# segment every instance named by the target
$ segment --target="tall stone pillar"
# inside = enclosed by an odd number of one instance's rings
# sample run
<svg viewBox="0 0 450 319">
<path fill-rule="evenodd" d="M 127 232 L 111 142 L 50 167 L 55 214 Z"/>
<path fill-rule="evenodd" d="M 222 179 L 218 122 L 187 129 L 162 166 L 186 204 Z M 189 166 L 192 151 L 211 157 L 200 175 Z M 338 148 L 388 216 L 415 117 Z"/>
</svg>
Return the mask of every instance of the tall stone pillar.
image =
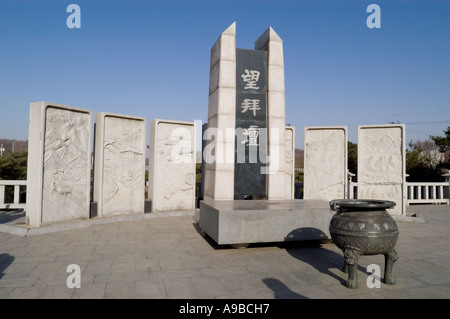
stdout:
<svg viewBox="0 0 450 319">
<path fill-rule="evenodd" d="M 285 178 L 286 163 L 285 159 L 286 155 L 285 120 L 285 94 L 284 65 L 283 44 L 282 40 L 270 26 L 255 42 L 255 50 L 263 50 L 267 52 L 267 115 L 268 137 L 268 152 L 269 160 L 268 164 L 267 199 L 288 199 L 291 197 L 286 193 Z"/>
<path fill-rule="evenodd" d="M 286 157 L 284 75 L 283 46 L 282 41 L 272 28 L 268 28 L 255 43 L 255 50 L 236 49 L 236 26 L 234 22 L 218 39 L 211 50 L 208 120 L 208 128 L 203 137 L 208 143 L 204 149 L 204 158 L 206 163 L 204 200 L 232 200 L 250 194 L 255 199 L 291 199 L 286 188 Z"/>
<path fill-rule="evenodd" d="M 206 162 L 204 199 L 234 200 L 234 161 L 235 137 L 234 133 L 235 125 L 236 95 L 236 24 L 232 23 L 222 34 L 211 49 L 208 115 L 208 129 L 204 138 L 213 140 L 205 147 L 204 157 Z M 208 150 L 214 148 L 214 158 L 208 158 Z"/>
</svg>

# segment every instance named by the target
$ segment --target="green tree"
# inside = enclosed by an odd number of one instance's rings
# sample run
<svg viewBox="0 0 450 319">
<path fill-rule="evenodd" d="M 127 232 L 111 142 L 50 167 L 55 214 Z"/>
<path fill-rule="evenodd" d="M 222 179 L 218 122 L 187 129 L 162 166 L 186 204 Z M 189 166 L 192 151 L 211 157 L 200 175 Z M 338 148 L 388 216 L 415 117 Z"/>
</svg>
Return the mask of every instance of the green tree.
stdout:
<svg viewBox="0 0 450 319">
<path fill-rule="evenodd" d="M 348 146 L 347 144 L 348 150 L 348 168 L 349 172 L 354 174 L 356 175 L 353 179 L 353 181 L 356 181 L 357 173 L 357 158 L 358 148 L 356 143 L 351 143 L 353 142 L 348 141 Z"/>
<path fill-rule="evenodd" d="M 0 157 L 0 179 L 5 180 L 27 180 L 27 160 L 28 152 L 20 152 L 22 153 L 15 152 L 17 153 L 12 153 L 8 156 L 4 156 Z"/>
<path fill-rule="evenodd" d="M 443 131 L 445 135 L 444 137 L 438 136 L 430 136 L 430 137 L 435 143 L 437 145 L 441 148 L 439 149 L 444 152 L 449 150 L 450 148 L 450 126 L 444 131 Z"/>
<path fill-rule="evenodd" d="M 296 170 L 295 173 L 295 183 L 303 183 L 304 181 L 304 173 L 298 170 Z"/>
<path fill-rule="evenodd" d="M 438 136 L 430 136 L 430 137 L 435 143 L 439 148 L 440 152 L 444 153 L 444 162 L 440 165 L 441 169 L 450 169 L 450 126 L 444 131 L 443 131 L 445 135 L 444 137 Z"/>
<path fill-rule="evenodd" d="M 11 154 L 8 156 L 0 156 L 0 180 L 27 180 L 27 160 L 28 152 L 16 152 Z M 12 202 L 13 200 L 14 189 L 13 186 L 5 186 L 5 202 Z M 21 198 L 22 203 L 26 194 L 25 188 L 21 187 L 20 194 Z"/>
<path fill-rule="evenodd" d="M 433 141 L 421 141 L 414 143 L 411 141 L 408 146 L 410 147 L 406 150 L 406 172 L 409 176 L 407 181 L 412 182 L 434 182 L 441 181 L 442 179 L 441 167 L 433 154 L 438 154 L 436 148 L 437 148 Z"/>
</svg>

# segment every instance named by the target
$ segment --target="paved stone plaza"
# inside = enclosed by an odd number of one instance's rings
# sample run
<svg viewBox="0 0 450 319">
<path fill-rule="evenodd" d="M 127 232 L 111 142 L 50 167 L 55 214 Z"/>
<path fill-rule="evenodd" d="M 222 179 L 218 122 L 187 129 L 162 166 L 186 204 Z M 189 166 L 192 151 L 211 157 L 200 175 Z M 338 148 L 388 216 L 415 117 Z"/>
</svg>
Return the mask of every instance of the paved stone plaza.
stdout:
<svg viewBox="0 0 450 319">
<path fill-rule="evenodd" d="M 408 215 L 418 212 L 425 218 L 426 223 L 398 221 L 400 233 L 397 249 L 400 259 L 394 264 L 394 273 L 398 284 L 391 286 L 381 283 L 381 288 L 367 288 L 366 281 L 368 275 L 364 271 L 369 264 L 378 263 L 384 269 L 384 256 L 361 256 L 359 264 L 359 289 L 349 289 L 345 287 L 346 275 L 341 270 L 343 261 L 342 252 L 332 243 L 321 244 L 301 242 L 277 244 L 252 245 L 244 250 L 218 246 L 211 240 L 201 236 L 191 213 L 168 217 L 162 214 L 147 214 L 134 220 L 109 222 L 76 229 L 33 235 L 27 237 L 0 232 L 0 298 L 184 298 L 188 299 L 207 298 L 247 299 L 260 298 L 266 299 L 279 298 L 395 298 L 450 298 L 450 205 L 422 205 L 407 207 Z M 81 288 L 67 288 L 66 281 L 70 273 L 66 272 L 69 264 L 78 264 L 81 269 Z M 15 217 L 2 212 L 0 222 L 7 225 Z"/>
</svg>

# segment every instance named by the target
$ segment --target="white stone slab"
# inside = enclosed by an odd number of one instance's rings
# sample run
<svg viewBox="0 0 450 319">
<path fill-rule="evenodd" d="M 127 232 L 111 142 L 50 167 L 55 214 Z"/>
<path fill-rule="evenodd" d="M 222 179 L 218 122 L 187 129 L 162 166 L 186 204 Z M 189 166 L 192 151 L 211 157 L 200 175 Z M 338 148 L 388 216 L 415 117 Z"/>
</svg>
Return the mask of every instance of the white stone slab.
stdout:
<svg viewBox="0 0 450 319">
<path fill-rule="evenodd" d="M 149 198 L 152 202 L 152 212 L 159 212 L 181 210 L 195 210 L 195 151 L 195 123 L 155 119 L 150 122 L 150 153 L 149 186 Z"/>
<path fill-rule="evenodd" d="M 366 125 L 358 126 L 358 198 L 365 199 L 374 199 L 395 201 L 396 205 L 393 209 L 387 210 L 393 215 L 405 215 L 406 197 L 406 191 L 405 176 L 406 172 L 405 151 L 405 124 L 391 124 L 389 125 Z"/>
<path fill-rule="evenodd" d="M 27 222 L 33 227 L 74 219 L 89 219 L 90 197 L 91 141 L 92 111 L 48 102 L 34 102 L 30 106 L 29 143 L 27 177 Z"/>
<path fill-rule="evenodd" d="M 335 127 L 305 127 L 304 141 L 304 199 L 319 199 L 329 201 L 335 199 L 346 199 L 347 158 L 347 127 L 343 126 Z"/>
<path fill-rule="evenodd" d="M 288 199 L 294 199 L 295 197 L 295 138 L 295 127 L 290 126 L 286 128 L 285 136 L 286 140 L 286 168 L 285 172 L 286 180 L 286 192 Z"/>
<path fill-rule="evenodd" d="M 106 217 L 118 215 L 139 214 L 144 213 L 145 193 L 145 166 L 146 144 L 146 122 L 145 118 L 101 112 L 95 115 L 95 159 L 94 182 L 94 200 L 97 204 L 98 217 Z"/>
<path fill-rule="evenodd" d="M 215 162 L 207 162 L 205 173 L 205 185 L 209 185 L 204 190 L 204 198 L 215 199 L 234 199 L 234 146 L 235 141 L 233 133 L 231 140 L 227 139 L 226 131 L 232 129 L 234 133 L 235 125 L 236 95 L 236 23 L 232 23 L 221 35 L 211 49 L 209 88 L 208 113 L 208 128 L 210 133 L 215 128 L 214 138 L 211 135 L 211 140 L 206 140 L 209 149 L 212 148 L 215 150 Z M 224 179 L 231 182 L 223 183 Z M 229 166 L 233 166 L 232 170 Z"/>
</svg>

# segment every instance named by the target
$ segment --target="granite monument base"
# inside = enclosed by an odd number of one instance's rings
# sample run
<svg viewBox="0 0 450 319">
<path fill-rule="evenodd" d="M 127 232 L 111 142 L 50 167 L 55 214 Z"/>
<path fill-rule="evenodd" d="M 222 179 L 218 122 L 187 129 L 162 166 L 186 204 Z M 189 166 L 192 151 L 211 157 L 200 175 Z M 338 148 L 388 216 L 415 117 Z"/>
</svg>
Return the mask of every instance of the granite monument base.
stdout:
<svg viewBox="0 0 450 319">
<path fill-rule="evenodd" d="M 199 227 L 219 245 L 232 245 L 238 247 L 253 243 L 275 242 L 330 239 L 329 226 L 333 213 L 330 209 L 329 202 L 321 200 L 209 200 L 200 202 Z"/>
</svg>

